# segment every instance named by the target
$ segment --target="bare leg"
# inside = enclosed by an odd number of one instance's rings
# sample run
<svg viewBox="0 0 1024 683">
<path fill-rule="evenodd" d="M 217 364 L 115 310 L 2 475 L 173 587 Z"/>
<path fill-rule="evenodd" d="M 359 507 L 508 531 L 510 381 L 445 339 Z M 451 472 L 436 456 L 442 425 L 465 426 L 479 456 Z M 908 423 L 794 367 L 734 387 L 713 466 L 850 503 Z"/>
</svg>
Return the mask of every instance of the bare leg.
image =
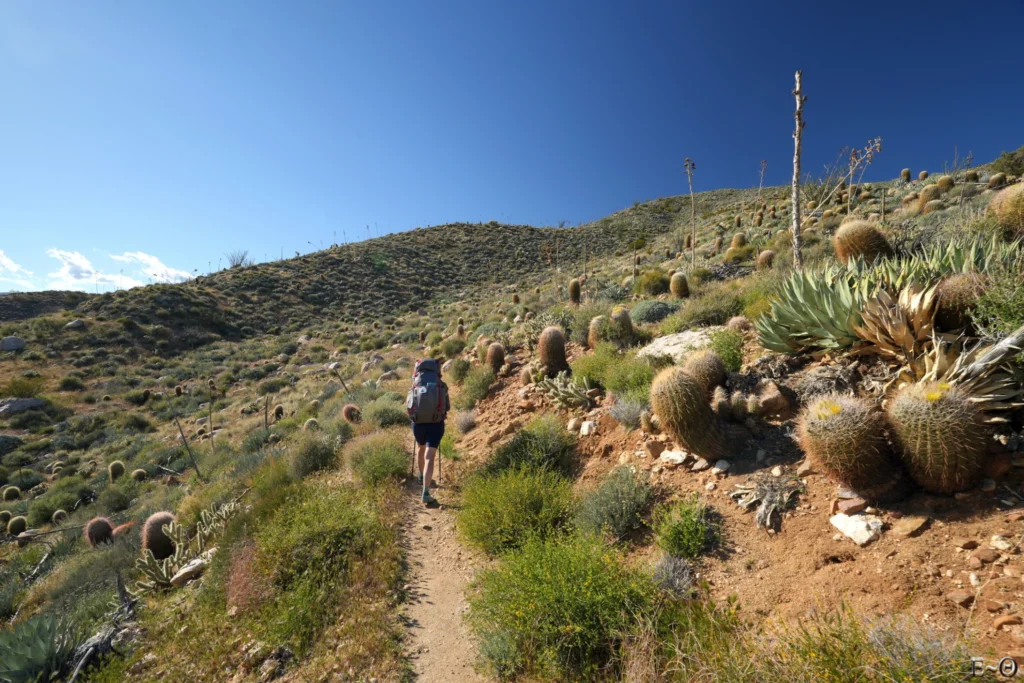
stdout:
<svg viewBox="0 0 1024 683">
<path fill-rule="evenodd" d="M 434 463 L 434 459 L 437 449 L 432 447 L 425 447 L 425 465 L 423 483 L 423 492 L 427 494 L 430 486 Z"/>
<path fill-rule="evenodd" d="M 416 444 L 416 448 L 418 468 L 418 471 L 421 475 L 424 471 L 425 462 L 424 461 L 426 446 L 425 444 Z"/>
</svg>

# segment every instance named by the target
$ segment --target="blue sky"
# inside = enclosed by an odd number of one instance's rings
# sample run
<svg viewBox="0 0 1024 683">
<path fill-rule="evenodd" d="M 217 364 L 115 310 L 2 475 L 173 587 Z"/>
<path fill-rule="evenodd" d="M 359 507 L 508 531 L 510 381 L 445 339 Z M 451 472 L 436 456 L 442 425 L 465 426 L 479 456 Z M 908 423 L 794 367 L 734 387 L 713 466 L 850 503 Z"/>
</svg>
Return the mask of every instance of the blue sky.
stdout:
<svg viewBox="0 0 1024 683">
<path fill-rule="evenodd" d="M 817 170 L 843 147 L 881 136 L 884 148 L 867 177 L 893 177 L 902 167 L 940 169 L 957 148 L 983 162 L 1024 143 L 1019 31 L 1024 19 L 1021 1 L 907 3 L 739 2 L 394 2 L 185 0 L 144 2 L 23 1 L 0 4 L 0 290 L 63 288 L 92 291 L 178 279 L 224 265 L 224 252 L 245 248 L 259 261 L 368 235 L 460 220 L 487 220 L 544 225 L 590 221 L 641 200 L 685 192 L 684 157 L 696 160 L 696 190 L 757 185 L 759 160 L 768 159 L 768 184 L 788 183 L 792 161 L 793 71 L 803 67 L 807 95 L 804 167 Z"/>
</svg>

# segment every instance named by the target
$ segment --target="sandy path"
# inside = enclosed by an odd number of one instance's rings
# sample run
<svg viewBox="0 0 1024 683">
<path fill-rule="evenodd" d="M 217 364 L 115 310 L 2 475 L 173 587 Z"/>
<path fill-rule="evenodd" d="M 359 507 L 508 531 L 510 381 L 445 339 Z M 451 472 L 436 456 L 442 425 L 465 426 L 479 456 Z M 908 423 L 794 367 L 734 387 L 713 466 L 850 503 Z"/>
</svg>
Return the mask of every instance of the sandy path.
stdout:
<svg viewBox="0 0 1024 683">
<path fill-rule="evenodd" d="M 454 512 L 449 508 L 428 509 L 418 504 L 418 493 L 409 488 L 409 495 L 413 502 L 408 529 L 411 576 L 408 602 L 405 612 L 409 634 L 408 650 L 419 683 L 455 683 L 487 680 L 473 671 L 477 653 L 476 644 L 463 620 L 468 607 L 465 597 L 466 588 L 473 576 L 473 568 L 478 564 L 467 549 L 461 546 L 455 534 Z M 442 504 L 449 502 L 453 492 L 442 489 L 432 491 Z"/>
</svg>

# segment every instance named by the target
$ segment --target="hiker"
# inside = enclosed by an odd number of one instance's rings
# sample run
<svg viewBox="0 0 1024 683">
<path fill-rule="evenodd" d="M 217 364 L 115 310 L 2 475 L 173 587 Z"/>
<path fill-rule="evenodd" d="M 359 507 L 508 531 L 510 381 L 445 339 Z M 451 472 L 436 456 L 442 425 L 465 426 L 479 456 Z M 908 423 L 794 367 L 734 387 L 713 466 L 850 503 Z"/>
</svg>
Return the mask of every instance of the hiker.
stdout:
<svg viewBox="0 0 1024 683">
<path fill-rule="evenodd" d="M 407 396 L 406 409 L 412 423 L 413 434 L 416 444 L 416 457 L 419 469 L 418 483 L 422 486 L 421 501 L 426 505 L 436 505 L 437 501 L 430 495 L 430 488 L 435 456 L 439 448 L 444 433 L 446 416 L 450 405 L 447 385 L 441 380 L 440 365 L 436 359 L 425 359 L 416 362 L 414 369 L 413 384 Z"/>
</svg>

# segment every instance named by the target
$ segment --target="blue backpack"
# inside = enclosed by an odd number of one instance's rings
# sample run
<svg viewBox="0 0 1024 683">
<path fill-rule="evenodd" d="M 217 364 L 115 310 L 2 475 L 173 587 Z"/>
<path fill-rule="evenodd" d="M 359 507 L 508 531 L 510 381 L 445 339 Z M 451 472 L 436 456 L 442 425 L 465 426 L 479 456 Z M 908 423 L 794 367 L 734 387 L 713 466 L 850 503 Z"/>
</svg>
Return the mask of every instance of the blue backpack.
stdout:
<svg viewBox="0 0 1024 683">
<path fill-rule="evenodd" d="M 440 379 L 440 369 L 438 363 L 435 359 L 424 359 L 416 363 L 414 368 L 413 385 L 407 396 L 406 407 L 407 413 L 412 422 L 417 424 L 432 423 L 443 423 L 450 406 L 447 387 Z"/>
</svg>

